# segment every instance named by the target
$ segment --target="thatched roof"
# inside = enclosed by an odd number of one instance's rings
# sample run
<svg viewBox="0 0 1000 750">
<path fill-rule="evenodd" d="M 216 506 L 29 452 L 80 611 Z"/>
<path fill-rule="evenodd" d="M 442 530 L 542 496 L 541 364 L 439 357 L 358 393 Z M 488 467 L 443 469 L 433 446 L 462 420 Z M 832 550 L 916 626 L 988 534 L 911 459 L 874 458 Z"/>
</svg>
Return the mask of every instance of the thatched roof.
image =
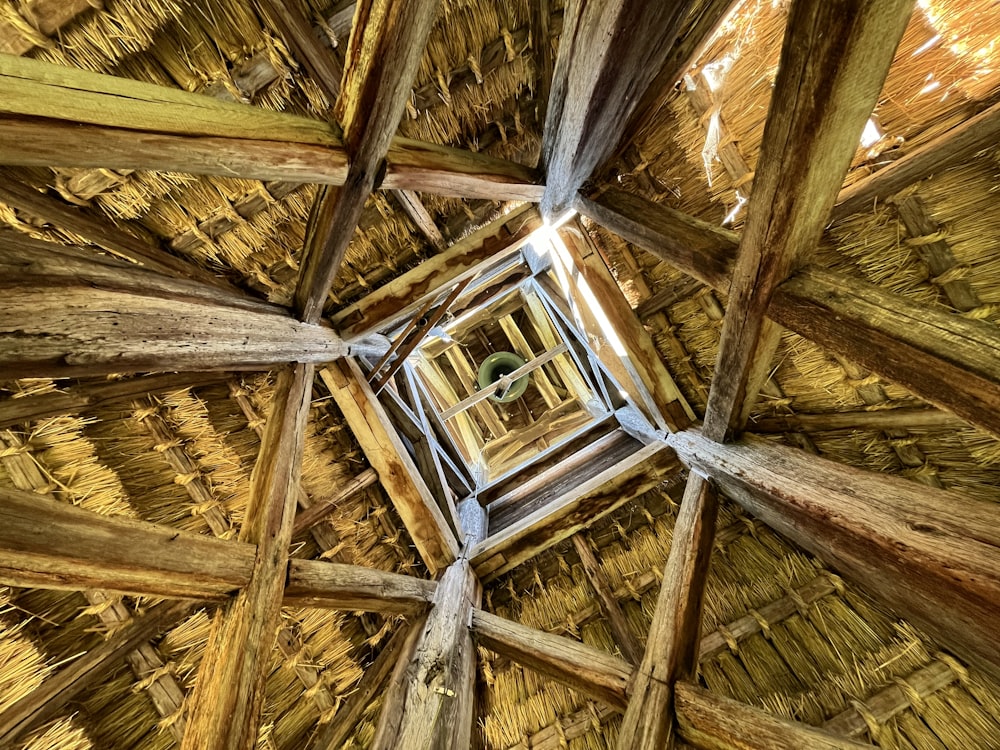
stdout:
<svg viewBox="0 0 1000 750">
<path fill-rule="evenodd" d="M 464 256 L 527 258 L 456 299 L 464 311 L 512 287 L 553 232 L 519 195 L 538 198 L 556 166 L 548 101 L 576 95 L 551 85 L 585 10 L 549 0 L 444 0 L 408 69 L 404 49 L 373 65 L 367 42 L 384 3 L 354 3 L 332 0 L 0 0 L 0 237 L 3 294 L 61 326 L 72 310 L 129 295 L 148 307 L 113 311 L 123 326 L 149 337 L 130 355 L 105 330 L 57 357 L 46 347 L 64 331 L 70 348 L 86 338 L 68 322 L 34 348 L 15 313 L 0 311 L 0 497 L 26 517 L 64 506 L 224 541 L 203 553 L 225 570 L 183 599 L 168 565 L 138 584 L 119 554 L 131 541 L 125 526 L 83 550 L 84 515 L 37 523 L 22 545 L 15 510 L 1 512 L 0 592 L 0 745 L 36 750 L 177 747 L 216 696 L 213 674 L 233 653 L 254 552 L 283 533 L 276 592 L 250 669 L 264 679 L 255 727 L 259 748 L 322 747 L 345 720 L 344 747 L 369 747 L 406 662 L 436 589 L 388 576 L 362 593 L 309 589 L 283 560 L 333 562 L 438 583 L 452 559 L 467 556 L 480 592 L 453 597 L 465 639 L 474 609 L 602 651 L 634 678 L 654 617 L 676 525 L 686 545 L 690 522 L 678 521 L 685 484 L 709 473 L 721 486 L 710 567 L 693 587 L 704 590 L 696 673 L 670 677 L 836 736 L 888 748 L 1000 748 L 1000 637 L 968 650 L 942 605 L 939 627 L 919 614 L 936 606 L 920 543 L 901 537 L 896 548 L 864 547 L 871 576 L 845 565 L 837 539 L 782 525 L 698 457 L 668 438 L 705 419 L 738 288 L 714 283 L 712 260 L 685 262 L 684 235 L 662 247 L 601 220 L 609 206 L 645 205 L 632 227 L 663 205 L 699 219 L 706 255 L 742 247 L 755 178 L 772 167 L 761 160 L 790 3 L 691 1 L 670 42 L 684 75 L 640 88 L 595 166 L 567 189 L 597 202 L 561 230 L 575 263 L 607 264 L 621 295 L 596 294 L 629 347 L 652 341 L 630 376 L 608 365 L 588 318 L 559 359 L 540 364 L 525 399 L 508 406 L 482 401 L 449 427 L 408 423 L 474 394 L 464 373 L 505 340 L 537 357 L 572 323 L 553 288 L 557 274 L 529 267 L 523 304 L 446 331 L 463 340 L 446 357 L 447 337 L 413 357 L 445 390 L 413 398 L 398 378 L 372 407 L 361 387 L 391 339 L 404 339 L 462 278 Z M 1000 164 L 989 136 L 890 191 L 851 203 L 851 189 L 976 122 L 998 120 L 1000 13 L 990 0 L 919 0 L 909 21 L 822 238 L 776 281 L 803 267 L 868 285 L 944 320 L 977 321 L 970 359 L 960 334 L 917 355 L 917 374 L 954 361 L 949 395 L 906 380 L 891 346 L 872 363 L 830 343 L 838 325 L 794 328 L 791 312 L 746 423 L 745 446 L 790 446 L 822 459 L 925 487 L 948 533 L 982 546 L 993 570 L 954 584 L 983 613 L 1000 609 L 995 505 L 1000 499 L 1000 359 Z M 471 745 L 488 749 L 616 747 L 624 706 L 530 668 L 478 634 Z M 60 69 L 89 71 L 213 98 L 204 115 L 227 132 L 175 123 L 168 132 L 124 119 L 102 99 L 89 119 L 16 87 Z M 488 534 L 513 536 L 531 511 L 581 485 L 579 504 L 504 547 L 475 546 L 458 510 L 479 465 L 502 475 L 514 459 L 539 461 L 480 494 L 496 513 Z M 368 170 L 358 166 L 384 100 L 353 102 L 360 86 L 397 67 L 411 70 L 401 122 Z M 161 340 L 188 333 L 141 327 L 144 314 L 197 327 L 203 309 L 207 330 L 248 337 L 258 349 L 231 359 L 212 351 L 156 360 Z M 348 241 L 314 326 L 301 284 L 325 217 Z M 273 470 L 276 504 L 313 512 L 310 525 L 267 521 L 257 499 Z M 393 134 L 454 149 L 447 167 L 405 162 L 423 146 L 388 144 Z M 67 672 L 138 626 L 151 628 L 87 673 Z M 939 533 L 911 520 L 906 493 L 887 497 L 903 533 Z M 304 43 L 274 11 L 279 5 L 310 26 Z M 415 485 L 398 467 L 413 467 L 428 508 L 400 498 Z M 859 346 L 887 347 L 875 324 L 855 335 Z M 282 480 L 303 431 L 300 480 Z M 772 164 L 809 162 L 808 150 L 770 155 Z M 240 117 L 251 109 L 290 115 L 258 124 Z M 58 84 L 84 102 L 90 78 Z M 389 606 L 382 581 L 411 587 Z M 642 429 L 626 428 L 625 402 L 641 414 Z M 105 161 L 89 139 L 115 138 Z M 299 431 L 296 384 L 309 408 Z M 316 65 L 328 65 L 345 79 L 320 78 Z M 276 142 L 302 147 L 271 158 Z M 303 49 L 321 50 L 327 61 L 306 60 Z M 812 470 L 790 478 L 812 488 Z M 488 156 L 468 166 L 456 153 Z M 16 712 L 37 699 L 37 715 Z M 432 270 L 418 285 L 406 274 Z"/>
</svg>

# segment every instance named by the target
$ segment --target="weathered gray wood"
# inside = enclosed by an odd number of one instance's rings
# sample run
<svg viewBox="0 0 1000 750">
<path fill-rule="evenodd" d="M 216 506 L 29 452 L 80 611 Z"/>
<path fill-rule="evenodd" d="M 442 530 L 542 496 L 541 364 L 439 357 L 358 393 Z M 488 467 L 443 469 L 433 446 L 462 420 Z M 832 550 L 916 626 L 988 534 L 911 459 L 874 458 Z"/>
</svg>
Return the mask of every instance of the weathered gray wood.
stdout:
<svg viewBox="0 0 1000 750">
<path fill-rule="evenodd" d="M 381 649 L 373 664 L 366 669 L 354 691 L 340 707 L 332 720 L 318 732 L 311 746 L 312 750 L 339 750 L 348 739 L 356 732 L 364 712 L 376 696 L 384 692 L 394 668 L 404 653 L 404 647 L 413 626 L 404 621 L 389 640 Z"/>
<path fill-rule="evenodd" d="M 588 580 L 596 593 L 602 611 L 610 627 L 614 640 L 626 660 L 633 665 L 638 665 L 643 655 L 643 648 L 628 624 L 619 602 L 615 596 L 595 554 L 589 536 L 581 532 L 572 537 L 574 545 Z"/>
<path fill-rule="evenodd" d="M 0 427 L 6 427 L 56 415 L 74 415 L 85 414 L 96 406 L 130 400 L 145 394 L 154 394 L 217 384 L 225 381 L 228 376 L 224 374 L 191 372 L 187 373 L 143 376 L 114 381 L 87 382 L 72 385 L 62 390 L 9 398 L 0 401 Z"/>
<path fill-rule="evenodd" d="M 461 558 L 447 568 L 438 584 L 432 608 L 421 628 L 417 626 L 412 655 L 407 659 L 401 660 L 386 695 L 382 712 L 371 747 L 375 750 L 392 750 L 409 749 L 446 750 L 469 747 L 472 729 L 475 673 L 475 651 L 469 629 L 470 614 L 480 595 L 478 582 L 467 559 Z"/>
<path fill-rule="evenodd" d="M 748 429 L 756 433 L 807 432 L 825 432 L 849 430 L 894 430 L 898 429 L 945 430 L 958 428 L 964 424 L 964 420 L 948 412 L 930 408 L 921 407 L 905 408 L 879 408 L 871 411 L 855 411 L 820 413 L 807 413 L 758 419 L 748 425 Z"/>
<path fill-rule="evenodd" d="M 571 207 L 574 195 L 598 165 L 615 150 L 621 131 L 639 100 L 659 72 L 692 3 L 685 0 L 668 3 L 649 3 L 638 0 L 615 0 L 602 3 L 581 2 L 572 4 L 564 23 L 555 65 L 543 136 L 543 156 L 548 182 L 543 201 L 543 213 L 553 216 Z"/>
<path fill-rule="evenodd" d="M 188 602 L 160 602 L 115 632 L 112 637 L 49 676 L 36 689 L 7 707 L 0 715 L 0 745 L 13 748 L 17 739 L 32 729 L 56 717 L 65 706 L 84 690 L 109 676 L 127 654 L 137 647 L 171 628 L 192 611 L 192 604 Z"/>
<path fill-rule="evenodd" d="M 995 144 L 1000 136 L 1000 104 L 995 104 L 989 108 L 970 118 L 867 177 L 840 191 L 831 215 L 833 221 L 866 209 L 890 197 L 906 187 Z"/>
<path fill-rule="evenodd" d="M 433 573 L 451 564 L 458 557 L 459 545 L 446 520 L 401 442 L 399 437 L 354 360 L 344 360 L 322 370 L 321 375 L 384 488 L 429 570 Z"/>
<path fill-rule="evenodd" d="M 780 287 L 773 300 L 769 315 L 780 324 L 912 391 L 916 395 L 1000 437 L 1000 331 L 992 324 L 921 305 L 866 282 L 812 268 L 804 271 Z"/>
<path fill-rule="evenodd" d="M 477 573 L 484 582 L 488 582 L 542 551 L 568 537 L 632 499 L 656 486 L 666 474 L 679 468 L 674 457 L 660 443 L 646 446 L 588 480 L 573 487 L 542 508 L 491 536 L 472 550 L 471 557 Z"/>
<path fill-rule="evenodd" d="M 417 228 L 437 251 L 443 251 L 447 245 L 443 235 L 417 193 L 411 190 L 394 190 L 393 195 L 405 212 Z"/>
<path fill-rule="evenodd" d="M 318 205 L 310 219 L 300 280 L 295 293 L 295 307 L 301 319 L 311 323 L 319 319 L 329 290 L 339 269 L 367 199 L 376 185 L 380 169 L 398 127 L 437 8 L 437 0 L 362 0 L 356 9 L 342 91 L 336 105 L 336 114 L 344 129 L 344 144 L 350 160 L 348 174 L 343 189 L 322 191 Z M 305 35 L 298 38 L 298 47 L 311 49 L 307 57 L 324 59 L 323 52 L 307 42 L 315 37 Z M 295 15 L 284 11 L 283 16 Z"/>
<path fill-rule="evenodd" d="M 0 312 L 0 365 L 8 377 L 61 377 L 144 371 L 236 369 L 265 369 L 269 364 L 294 360 L 324 362 L 343 356 L 348 348 L 330 328 L 300 324 L 279 307 L 237 295 L 197 282 L 170 278 L 124 262 L 67 247 L 31 240 L 15 233 L 0 233 L 0 292 L 5 300 Z"/>
<path fill-rule="evenodd" d="M 1000 613 L 1000 505 L 953 492 L 932 488 L 894 476 L 859 470 L 751 436 L 734 445 L 720 445 L 696 432 L 689 431 L 667 437 L 683 461 L 712 476 L 727 495 L 770 526 L 828 562 L 835 569 L 908 618 L 959 655 L 994 674 L 1000 674 L 1000 639 L 994 626 Z"/>
<path fill-rule="evenodd" d="M 764 318 L 774 289 L 818 242 L 859 141 L 860 134 L 876 103 L 895 51 L 913 7 L 913 0 L 889 0 L 875 4 L 857 0 L 832 3 L 821 0 L 800 0 L 791 6 L 783 48 L 731 287 L 716 366 L 704 421 L 705 435 L 720 440 L 740 431 L 771 366 L 771 358 L 778 344 L 779 329 Z"/>
<path fill-rule="evenodd" d="M 471 627 L 477 641 L 481 645 L 524 666 L 605 703 L 619 711 L 624 710 L 626 703 L 626 688 L 632 673 L 632 665 L 619 658 L 571 639 L 546 633 L 480 610 L 473 610 Z"/>
<path fill-rule="evenodd" d="M 704 750 L 819 750 L 860 750 L 871 746 L 832 735 L 820 729 L 778 717 L 731 699 L 716 695 L 692 683 L 680 681 L 676 685 L 675 708 L 681 737 L 687 742 Z"/>
<path fill-rule="evenodd" d="M 285 605 L 350 611 L 354 610 L 378 612 L 385 614 L 413 614 L 425 611 L 434 594 L 437 584 L 421 579 L 353 565 L 294 559 L 289 564 L 287 581 L 284 593 Z"/>
<path fill-rule="evenodd" d="M 258 458 L 251 480 L 250 496 L 240 540 L 258 545 L 248 583 L 216 615 L 199 671 L 182 748 L 228 748 L 246 750 L 255 747 L 264 698 L 264 687 L 272 651 L 280 624 L 280 612 L 296 505 L 294 489 L 298 484 L 314 373 L 312 365 L 297 364 L 283 370 L 279 375 Z"/>
<path fill-rule="evenodd" d="M 670 550 L 644 654 L 633 681 L 630 700 L 619 733 L 617 747 L 621 750 L 655 750 L 670 746 L 674 734 L 672 705 L 675 681 L 693 677 L 699 652 L 702 605 L 711 556 L 718 502 L 715 491 L 710 482 L 692 471 L 689 476 L 672 538 Z"/>
</svg>

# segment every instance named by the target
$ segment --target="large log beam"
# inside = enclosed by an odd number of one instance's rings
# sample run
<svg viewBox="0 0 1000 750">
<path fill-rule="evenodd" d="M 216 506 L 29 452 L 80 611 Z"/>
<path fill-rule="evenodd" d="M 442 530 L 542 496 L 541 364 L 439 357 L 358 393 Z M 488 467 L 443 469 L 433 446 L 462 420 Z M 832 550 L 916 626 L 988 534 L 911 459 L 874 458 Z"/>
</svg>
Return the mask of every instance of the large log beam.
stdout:
<svg viewBox="0 0 1000 750">
<path fill-rule="evenodd" d="M 503 656 L 611 706 L 618 711 L 624 711 L 626 704 L 626 690 L 633 671 L 629 663 L 612 655 L 568 638 L 543 632 L 480 610 L 473 610 L 471 628 L 479 644 Z"/>
<path fill-rule="evenodd" d="M 256 552 L 255 545 L 234 541 L 228 541 L 122 517 L 103 516 L 29 492 L 2 487 L 0 501 L 0 583 L 11 586 L 64 590 L 97 589 L 132 595 L 226 601 L 233 592 L 247 585 Z M 289 561 L 285 605 L 410 614 L 425 610 L 435 584 L 418 579 L 355 566 L 298 559 Z"/>
<path fill-rule="evenodd" d="M 695 747 L 707 750 L 812 750 L 861 750 L 872 746 L 833 735 L 821 729 L 778 717 L 734 700 L 716 695 L 692 683 L 683 681 L 676 684 L 675 711 L 681 737 Z"/>
<path fill-rule="evenodd" d="M 345 145 L 350 161 L 347 178 L 342 188 L 321 190 L 307 233 L 303 265 L 295 295 L 295 307 L 301 319 L 311 323 L 319 319 L 329 290 L 340 267 L 366 201 L 376 185 L 379 171 L 398 127 L 437 8 L 437 0 L 408 0 L 393 2 L 386 0 L 364 0 L 358 4 L 348 52 L 344 89 L 337 100 L 336 113 L 343 127 Z M 296 47 L 310 49 L 304 38 L 300 39 Z M 312 48 L 306 59 L 322 56 Z M 280 0 L 270 2 L 271 7 L 282 8 Z M 332 93 L 333 87 L 327 77 L 325 88 Z M 289 16 L 287 8 L 281 17 Z"/>
<path fill-rule="evenodd" d="M 913 7 L 913 0 L 889 0 L 885 2 L 800 0 L 791 6 L 777 77 L 763 137 L 762 147 L 734 272 L 715 370 L 704 421 L 704 434 L 719 441 L 739 432 L 768 373 L 781 330 L 764 318 L 774 289 L 818 242 L 859 141 L 865 123 L 876 103 L 895 51 Z"/>
<path fill-rule="evenodd" d="M 341 185 L 348 179 L 349 155 L 335 127 L 327 123 L 164 87 L 7 55 L 0 55 L 0 164 L 51 167 L 93 167 L 176 171 L 194 174 Z M 499 200 L 539 200 L 542 193 L 534 170 L 507 161 L 444 146 L 395 137 L 388 150 L 382 187 Z"/>
<path fill-rule="evenodd" d="M 570 208 L 575 194 L 592 173 L 616 148 L 619 135 L 637 103 L 661 69 L 692 3 L 687 0 L 668 3 L 648 3 L 641 0 L 615 0 L 602 3 L 582 2 L 571 5 L 571 14 L 565 18 L 554 70 L 543 136 L 543 159 L 547 175 L 547 185 L 542 204 L 544 214 L 552 216 Z"/>
<path fill-rule="evenodd" d="M 425 621 L 417 624 L 409 641 L 412 649 L 398 662 L 385 698 L 380 718 L 372 744 L 372 750 L 395 750 L 402 748 L 417 750 L 439 750 L 470 747 L 473 717 L 476 654 L 469 629 L 470 613 L 480 597 L 480 586 L 468 561 L 464 557 L 449 565 L 439 582 L 431 610 Z"/>
<path fill-rule="evenodd" d="M 348 348 L 331 329 L 299 323 L 282 308 L 192 281 L 171 278 L 127 263 L 69 247 L 33 240 L 16 233 L 0 233 L 0 292 L 5 300 L 0 312 L 0 365 L 7 377 L 63 377 L 146 371 L 241 369 L 265 369 L 271 364 L 292 361 L 325 362 L 344 356 Z"/>
<path fill-rule="evenodd" d="M 698 433 L 689 431 L 667 437 L 683 461 L 712 476 L 722 489 L 749 512 L 828 563 L 966 659 L 1000 676 L 1000 642 L 995 625 L 1000 614 L 1000 505 L 890 476 L 846 466 L 748 435 L 740 444 L 720 445 Z"/>
<path fill-rule="evenodd" d="M 620 728 L 617 745 L 618 750 L 657 750 L 670 746 L 674 733 L 672 705 L 675 681 L 693 677 L 698 660 L 702 605 L 711 556 L 718 502 L 715 491 L 709 482 L 695 472 L 690 473 L 673 534 L 670 550 L 643 658 L 635 674 L 630 701 Z"/>
<path fill-rule="evenodd" d="M 433 573 L 448 566 L 458 558 L 459 544 L 402 442 L 357 364 L 352 360 L 346 359 L 321 371 L 321 375 L 368 460 L 378 477 L 429 570 Z"/>
</svg>

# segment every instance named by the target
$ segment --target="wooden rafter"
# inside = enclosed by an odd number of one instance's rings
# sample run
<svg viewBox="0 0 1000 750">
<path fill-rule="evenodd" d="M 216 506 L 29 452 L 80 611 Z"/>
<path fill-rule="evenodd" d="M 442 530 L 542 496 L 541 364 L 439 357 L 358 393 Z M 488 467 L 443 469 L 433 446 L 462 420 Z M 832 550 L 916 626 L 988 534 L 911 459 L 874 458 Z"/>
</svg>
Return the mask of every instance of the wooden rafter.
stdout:
<svg viewBox="0 0 1000 750">
<path fill-rule="evenodd" d="M 769 370 L 781 330 L 764 318 L 774 290 L 818 243 L 866 122 L 873 109 L 914 4 L 912 0 L 890 0 L 873 4 L 857 0 L 836 5 L 820 0 L 800 0 L 791 6 L 777 77 L 763 137 L 762 148 L 734 272 L 715 370 L 704 421 L 706 435 L 719 441 L 741 430 Z"/>
<path fill-rule="evenodd" d="M 641 0 L 615 0 L 601 3 L 583 2 L 570 4 L 571 12 L 564 20 L 543 133 L 543 154 L 547 185 L 542 204 L 544 214 L 555 215 L 571 207 L 575 194 L 599 164 L 614 151 L 621 131 L 639 99 L 660 70 L 692 3 L 687 0 L 668 3 L 648 3 Z"/>
<path fill-rule="evenodd" d="M 975 499 L 956 492 L 927 487 L 898 477 L 849 467 L 759 438 L 746 437 L 740 444 L 721 445 L 700 434 L 687 431 L 667 438 L 683 461 L 710 475 L 724 492 L 765 523 L 825 560 L 955 651 L 992 672 L 1000 675 L 1000 643 L 993 625 L 1000 613 L 1000 509 L 996 503 Z"/>
</svg>

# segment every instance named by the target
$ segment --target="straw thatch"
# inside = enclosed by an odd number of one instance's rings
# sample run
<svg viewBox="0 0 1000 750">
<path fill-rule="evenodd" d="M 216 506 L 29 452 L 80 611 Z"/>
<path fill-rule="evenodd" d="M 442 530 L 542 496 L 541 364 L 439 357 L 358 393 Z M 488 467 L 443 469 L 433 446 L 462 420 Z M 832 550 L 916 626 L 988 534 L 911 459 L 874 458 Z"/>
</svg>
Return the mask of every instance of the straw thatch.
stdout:
<svg viewBox="0 0 1000 750">
<path fill-rule="evenodd" d="M 1000 685 L 732 504 L 724 503 L 706 592 L 699 680 L 710 690 L 808 724 L 831 727 L 892 750 L 1000 748 Z M 245 517 L 251 477 L 274 388 L 272 373 L 230 373 L 220 382 L 149 395 L 0 430 L 0 482 L 104 514 L 136 518 L 206 535 L 234 539 Z M 231 0 L 0 0 L 0 51 L 151 82 L 251 105 L 329 119 L 331 103 L 256 4 Z M 609 167 L 604 181 L 718 224 L 739 229 L 753 180 L 787 13 L 783 1 L 743 0 L 647 129 Z M 276 304 L 291 304 L 316 187 L 311 185 L 128 170 L 9 168 L 1 177 L 34 185 Z M 979 302 L 962 314 L 1000 325 L 1000 166 L 995 148 L 986 150 L 830 227 L 815 258 L 820 264 L 873 282 L 929 307 L 953 308 L 945 282 L 965 278 Z M 479 151 L 534 167 L 539 161 L 544 114 L 537 106 L 541 72 L 535 3 L 524 0 L 445 0 L 426 46 L 399 134 Z M 920 0 L 872 118 L 878 136 L 855 155 L 848 183 L 916 148 L 996 99 L 1000 89 L 1000 16 L 991 0 Z M 209 608 L 193 607 L 188 617 L 144 646 L 144 660 L 129 659 L 21 741 L 24 750 L 174 747 L 181 735 L 210 630 Z M 286 608 L 269 666 L 259 748 L 304 748 L 339 710 L 400 623 L 393 617 Z M 598 226 L 586 224 L 686 400 L 700 416 L 706 406 L 727 299 Z M 6 588 L 0 590 L 0 711 L 37 688 L 46 677 L 93 648 L 155 604 L 150 598 Z M 530 748 L 613 748 L 621 718 L 609 708 L 481 648 L 478 652 L 475 746 L 498 750 Z M 1000 502 L 1000 442 L 976 427 L 948 427 L 787 433 L 774 437 L 844 463 Z M 673 531 L 682 477 L 674 477 L 589 528 L 602 568 L 636 637 L 648 632 Z M 619 649 L 568 539 L 485 586 L 484 609 L 615 654 Z M 909 392 L 786 332 L 753 418 L 887 409 L 919 404 Z M 294 557 L 327 559 L 426 578 L 427 571 L 384 489 L 377 483 L 354 494 L 291 550 Z M 439 252 L 392 195 L 377 191 L 367 202 L 329 297 L 328 311 L 343 307 Z M 306 436 L 301 486 L 311 496 L 326 496 L 369 466 L 329 391 L 317 380 Z M 505 208 L 500 203 L 425 195 L 422 202 L 447 242 L 461 238 Z M 947 275 L 932 273 L 898 215 L 898 202 L 919 198 L 954 257 Z M 3 228 L 63 244 L 87 244 L 78 235 L 0 203 Z M 332 25 L 349 2 L 290 0 L 343 55 L 346 33 Z M 8 380 L 0 372 L 0 398 L 19 398 L 75 385 L 47 380 Z M 381 699 L 374 700 L 346 747 L 366 748 L 373 737 Z M 889 716 L 872 713 L 871 700 L 885 690 L 899 690 L 901 706 Z M 667 306 L 643 310 L 659 291 L 679 290 Z M 551 2 L 555 30 L 562 23 L 562 2 Z"/>
</svg>

